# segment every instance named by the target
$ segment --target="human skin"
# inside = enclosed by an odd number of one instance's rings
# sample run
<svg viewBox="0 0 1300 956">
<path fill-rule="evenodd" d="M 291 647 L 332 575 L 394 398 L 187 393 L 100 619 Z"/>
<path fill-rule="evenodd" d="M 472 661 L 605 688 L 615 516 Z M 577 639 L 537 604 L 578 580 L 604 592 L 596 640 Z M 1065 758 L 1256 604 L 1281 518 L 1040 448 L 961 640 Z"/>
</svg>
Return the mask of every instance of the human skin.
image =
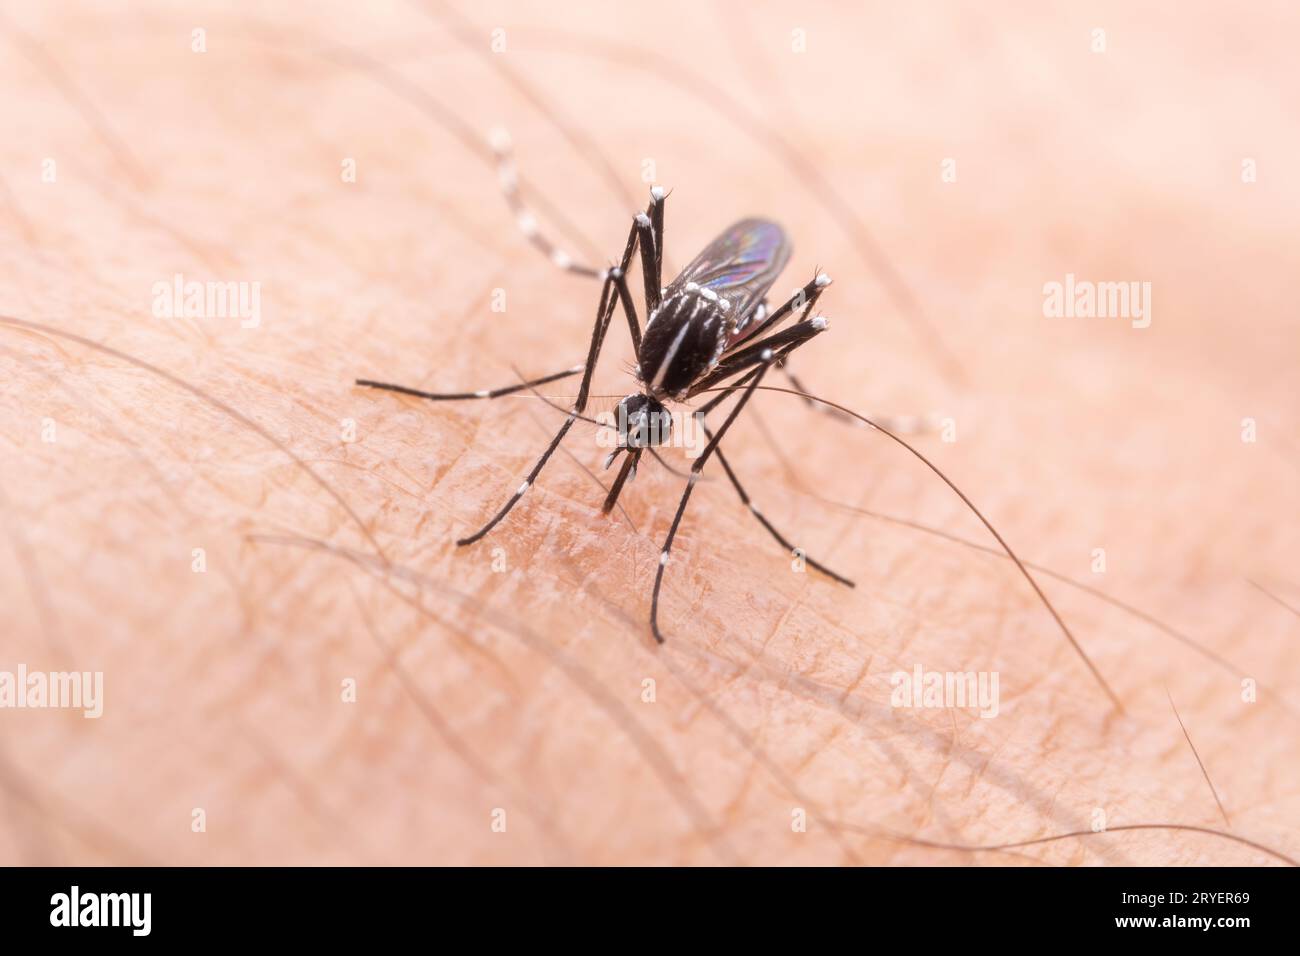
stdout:
<svg viewBox="0 0 1300 956">
<path fill-rule="evenodd" d="M 145 4 L 135 15 L 58 3 L 5 9 L 0 24 L 6 136 L 0 146 L 0 668 L 103 671 L 104 713 L 0 709 L 0 863 L 1281 864 L 1300 856 L 1296 407 L 1295 110 L 1284 98 L 1299 13 L 1286 7 L 1180 8 L 1177 20 L 1108 3 L 1084 12 L 1013 3 L 995 12 L 689 5 L 324 5 L 311 15 Z M 858 582 L 852 591 L 805 571 L 744 510 L 714 462 L 693 496 L 664 578 L 661 647 L 649 636 L 650 587 L 683 480 L 648 461 L 607 518 L 596 429 L 580 424 L 518 507 L 482 543 L 457 549 L 518 486 L 564 415 L 533 396 L 441 405 L 353 386 L 358 376 L 446 392 L 493 387 L 583 361 L 600 288 L 554 268 L 514 229 L 486 143 L 493 126 L 511 130 L 526 199 L 565 250 L 600 267 L 618 255 L 650 181 L 668 186 L 666 261 L 678 269 L 726 223 L 753 213 L 781 221 L 796 250 L 775 297 L 824 269 L 836 279 L 819 304 L 831 326 L 792 362 L 809 390 L 866 414 L 936 413 L 949 429 L 907 438 L 976 504 L 1029 569 L 1119 703 L 1113 700 L 993 536 L 935 473 L 882 434 L 847 426 L 782 393 L 757 394 L 723 446 L 762 511 L 796 544 Z M 1153 319 L 1045 317 L 1043 286 L 1070 273 L 1082 280 L 1151 282 Z M 155 285 L 175 276 L 260 284 L 260 321 L 155 316 Z M 998 674 L 999 712 L 891 706 L 892 675 L 924 670 Z M 626 326 L 617 316 L 594 379 L 592 413 L 634 390 Z M 564 408 L 577 391 L 569 379 L 538 389 Z"/>
</svg>

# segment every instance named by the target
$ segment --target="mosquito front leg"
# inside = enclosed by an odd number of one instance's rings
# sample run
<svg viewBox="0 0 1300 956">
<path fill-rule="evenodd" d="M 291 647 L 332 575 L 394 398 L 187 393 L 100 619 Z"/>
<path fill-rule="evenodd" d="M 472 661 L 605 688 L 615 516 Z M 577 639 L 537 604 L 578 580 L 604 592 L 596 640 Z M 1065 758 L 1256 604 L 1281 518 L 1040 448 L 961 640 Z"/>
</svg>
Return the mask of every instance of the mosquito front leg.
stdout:
<svg viewBox="0 0 1300 956">
<path fill-rule="evenodd" d="M 518 489 L 490 521 L 472 535 L 458 540 L 457 545 L 468 545 L 482 538 L 500 522 L 531 487 L 569 429 L 585 410 L 589 396 L 592 377 L 614 311 L 621 303 L 629 325 L 629 332 L 635 348 L 639 349 L 640 335 L 637 316 L 626 282 L 626 270 L 636 252 L 640 235 L 649 235 L 650 222 L 646 214 L 638 214 L 630 230 L 620 263 L 606 270 L 590 345 L 585 363 L 552 375 L 499 388 L 459 393 L 433 393 L 404 386 L 365 379 L 357 380 L 358 385 L 388 390 L 433 400 L 489 399 L 527 389 L 579 373 L 583 374 L 577 397 L 568 417 Z"/>
<path fill-rule="evenodd" d="M 613 280 L 607 277 L 603 287 L 582 380 L 576 401 L 566 420 L 517 490 L 502 507 L 486 524 L 473 534 L 457 540 L 456 545 L 463 546 L 471 544 L 482 538 L 500 522 L 531 487 L 560 443 L 579 415 L 585 410 L 593 372 L 616 305 L 616 298 L 612 291 Z"/>
</svg>

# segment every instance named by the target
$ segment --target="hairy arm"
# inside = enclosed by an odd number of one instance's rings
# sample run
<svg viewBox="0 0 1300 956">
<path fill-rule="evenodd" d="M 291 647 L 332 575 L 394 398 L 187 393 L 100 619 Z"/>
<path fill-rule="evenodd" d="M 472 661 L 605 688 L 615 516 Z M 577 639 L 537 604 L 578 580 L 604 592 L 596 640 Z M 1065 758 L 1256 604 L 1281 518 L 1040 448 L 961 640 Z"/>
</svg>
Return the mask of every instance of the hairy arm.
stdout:
<svg viewBox="0 0 1300 956">
<path fill-rule="evenodd" d="M 403 5 L 373 19 L 344 4 L 307 22 L 148 6 L 128 24 L 76 4 L 0 17 L 10 125 L 0 169 L 0 565 L 3 670 L 102 672 L 102 713 L 0 708 L 0 862 L 1278 863 L 1296 857 L 1299 579 L 1295 578 L 1294 287 L 1284 256 L 1298 192 L 1264 161 L 1296 147 L 1295 121 L 1267 89 L 1231 92 L 1222 81 L 1244 75 L 1209 23 L 1183 22 L 1176 37 L 1115 5 L 1104 17 L 1110 48 L 1093 53 L 1091 26 L 1024 10 L 1003 23 L 884 20 L 827 6 L 746 15 L 650 48 L 653 13 L 574 4 L 560 27 L 516 10 L 470 15 L 437 5 Z M 1077 650 L 996 539 L 933 470 L 882 435 L 812 412 L 794 395 L 762 392 L 726 438 L 727 457 L 764 515 L 795 545 L 858 582 L 837 587 L 775 544 L 714 465 L 693 496 L 664 581 L 661 648 L 648 633 L 649 592 L 683 479 L 646 459 L 609 518 L 598 513 L 611 473 L 595 429 L 580 423 L 514 512 L 479 544 L 452 546 L 497 511 L 563 421 L 576 379 L 499 400 L 441 404 L 353 387 L 359 376 L 440 392 L 493 388 L 583 361 L 600 286 L 554 268 L 521 236 L 499 191 L 486 131 L 503 124 L 514 134 L 523 195 L 560 249 L 599 268 L 617 255 L 650 180 L 669 186 L 665 269 L 670 275 L 724 224 L 751 213 L 781 220 L 796 245 L 777 297 L 824 268 L 837 279 L 820 303 L 832 326 L 794 360 L 810 390 L 866 414 L 938 413 L 941 429 L 909 440 L 978 507 L 1025 563 L 1079 646 Z M 1067 278 L 1152 283 L 1146 317 L 1046 317 L 1044 285 Z M 632 390 L 627 328 L 616 319 L 594 380 L 593 412 Z M 925 675 L 971 675 L 989 697 L 963 706 L 925 706 Z M 1260 17 L 1239 26 L 1253 59 L 1285 65 L 1284 26 Z M 1200 103 L 1185 121 L 1168 106 Z"/>
</svg>

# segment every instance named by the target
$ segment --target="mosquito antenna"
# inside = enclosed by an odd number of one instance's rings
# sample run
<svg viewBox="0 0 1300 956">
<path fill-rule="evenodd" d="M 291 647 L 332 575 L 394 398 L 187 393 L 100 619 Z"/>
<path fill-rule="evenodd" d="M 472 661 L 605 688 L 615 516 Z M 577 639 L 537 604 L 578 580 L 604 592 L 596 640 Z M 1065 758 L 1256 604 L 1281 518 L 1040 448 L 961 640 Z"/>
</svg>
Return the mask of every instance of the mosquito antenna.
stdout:
<svg viewBox="0 0 1300 956">
<path fill-rule="evenodd" d="M 780 392 L 812 400 L 837 410 L 862 422 L 881 432 L 915 456 L 940 478 L 980 520 L 1015 564 L 1054 619 L 1060 629 L 1120 713 L 1124 713 L 1124 708 L 1118 697 L 1089 657 L 1029 571 L 1002 536 L 966 494 L 940 469 L 923 454 L 906 441 L 875 422 L 844 406 L 809 393 L 783 387 L 757 385 L 758 390 Z M 731 392 L 741 386 L 735 385 L 703 390 L 706 391 Z"/>
</svg>

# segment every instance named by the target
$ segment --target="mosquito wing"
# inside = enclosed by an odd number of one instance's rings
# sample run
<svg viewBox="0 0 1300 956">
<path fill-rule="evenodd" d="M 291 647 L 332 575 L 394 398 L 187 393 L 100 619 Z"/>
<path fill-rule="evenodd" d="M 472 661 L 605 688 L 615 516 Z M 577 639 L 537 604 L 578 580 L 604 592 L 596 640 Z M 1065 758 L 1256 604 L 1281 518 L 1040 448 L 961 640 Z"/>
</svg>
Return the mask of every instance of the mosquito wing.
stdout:
<svg viewBox="0 0 1300 956">
<path fill-rule="evenodd" d="M 774 222 L 758 219 L 745 219 L 735 223 L 722 232 L 691 261 L 669 287 L 669 296 L 691 283 L 710 290 L 729 303 L 728 318 L 735 324 L 733 335 L 743 329 L 789 260 L 792 249 L 783 229 Z"/>
</svg>

